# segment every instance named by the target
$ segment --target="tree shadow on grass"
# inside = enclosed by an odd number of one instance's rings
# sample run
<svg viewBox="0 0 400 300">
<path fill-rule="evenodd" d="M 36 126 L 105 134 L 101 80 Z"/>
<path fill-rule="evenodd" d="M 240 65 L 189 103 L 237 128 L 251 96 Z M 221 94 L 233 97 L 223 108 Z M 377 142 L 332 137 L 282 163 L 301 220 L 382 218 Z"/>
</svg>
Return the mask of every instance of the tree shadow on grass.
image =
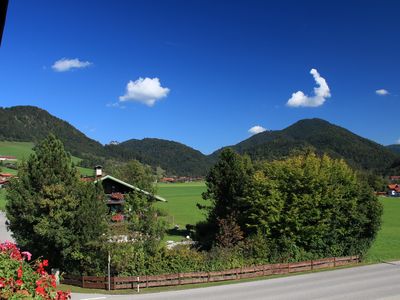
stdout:
<svg viewBox="0 0 400 300">
<path fill-rule="evenodd" d="M 186 229 L 175 228 L 171 228 L 166 231 L 167 234 L 173 236 L 182 237 L 183 239 L 191 233 Z"/>
</svg>

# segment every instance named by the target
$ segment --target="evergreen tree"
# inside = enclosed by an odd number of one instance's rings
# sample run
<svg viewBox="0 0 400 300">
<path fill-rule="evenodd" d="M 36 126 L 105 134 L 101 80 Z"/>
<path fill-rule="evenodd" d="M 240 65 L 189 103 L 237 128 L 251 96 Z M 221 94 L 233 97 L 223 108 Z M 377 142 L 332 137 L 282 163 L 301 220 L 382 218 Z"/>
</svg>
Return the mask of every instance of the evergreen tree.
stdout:
<svg viewBox="0 0 400 300">
<path fill-rule="evenodd" d="M 11 181 L 10 187 L 7 196 L 7 216 L 10 221 L 10 228 L 18 244 L 23 248 L 30 249 L 35 257 L 43 256 L 49 259 L 53 266 L 62 267 L 70 265 L 69 261 L 79 259 L 79 253 L 84 253 L 83 248 L 87 243 L 100 237 L 104 231 L 104 226 L 102 222 L 94 223 L 102 220 L 105 209 L 104 199 L 99 199 L 100 191 L 92 184 L 88 185 L 80 182 L 77 170 L 72 163 L 70 155 L 64 151 L 63 143 L 53 135 L 49 135 L 34 148 L 34 152 L 27 161 L 23 161 L 20 165 L 18 178 Z"/>
<path fill-rule="evenodd" d="M 215 239 L 217 233 L 221 231 L 219 224 L 224 224 L 223 220 L 229 219 L 230 223 L 235 222 L 244 230 L 245 225 L 242 216 L 242 211 L 246 209 L 247 204 L 243 201 L 246 195 L 247 188 L 251 180 L 253 172 L 253 167 L 249 158 L 245 156 L 241 156 L 231 149 L 227 148 L 222 151 L 220 155 L 219 160 L 211 169 L 206 178 L 207 191 L 202 195 L 203 199 L 211 201 L 211 206 L 203 206 L 199 205 L 199 208 L 207 210 L 207 218 L 206 222 L 202 222 L 196 225 L 197 237 L 204 248 L 209 248 Z"/>
</svg>

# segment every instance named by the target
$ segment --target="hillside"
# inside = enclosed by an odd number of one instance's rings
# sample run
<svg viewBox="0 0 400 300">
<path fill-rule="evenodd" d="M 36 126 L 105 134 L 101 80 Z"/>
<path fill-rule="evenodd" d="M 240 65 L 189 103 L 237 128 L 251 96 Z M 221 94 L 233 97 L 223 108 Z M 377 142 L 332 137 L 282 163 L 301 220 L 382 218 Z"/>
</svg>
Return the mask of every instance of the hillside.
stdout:
<svg viewBox="0 0 400 300">
<path fill-rule="evenodd" d="M 399 153 L 400 155 L 400 144 L 392 144 L 394 145 L 390 145 L 386 146 L 386 148 L 396 153 Z"/>
<path fill-rule="evenodd" d="M 51 115 L 46 111 L 37 107 L 31 106 L 17 106 L 8 108 L 0 108 L 0 124 L 3 124 L 0 128 L 0 141 L 36 142 L 46 137 L 49 133 L 53 133 L 61 140 L 62 140 L 67 151 L 76 156 L 83 158 L 87 155 L 105 156 L 103 146 L 99 143 L 89 138 L 67 122 Z"/>
<path fill-rule="evenodd" d="M 20 142 L 0 141 L 0 155 L 11 156 L 15 156 L 19 160 L 23 159 L 27 159 L 33 151 L 34 143 L 32 142 Z M 93 168 L 84 168 L 78 166 L 78 171 L 83 175 L 87 175 L 91 176 L 94 172 Z M 11 169 L 0 165 L 3 172 L 11 173 L 16 175 L 17 173 L 16 169 Z M 78 165 L 82 159 L 75 156 L 71 157 L 73 164 Z"/>
<path fill-rule="evenodd" d="M 263 132 L 253 136 L 231 147 L 243 155 L 245 153 L 254 159 L 277 159 L 288 155 L 294 151 L 309 148 L 313 149 L 319 153 L 326 153 L 333 157 L 339 158 L 343 158 L 351 165 L 357 168 L 378 170 L 383 171 L 390 167 L 399 156 L 381 145 L 352 133 L 348 130 L 320 119 L 307 119 L 299 121 L 283 130 Z M 211 155 L 214 159 L 221 150 L 219 150 Z"/>
<path fill-rule="evenodd" d="M 153 138 L 146 138 L 141 140 L 133 139 L 120 143 L 117 145 L 107 145 L 106 148 L 109 153 L 118 153 L 121 158 L 128 157 L 137 159 L 143 163 L 154 166 L 159 166 L 171 174 L 194 176 L 205 175 L 210 166 L 211 166 L 210 159 L 199 151 L 185 145 L 177 142 Z"/>
<path fill-rule="evenodd" d="M 73 155 L 82 159 L 81 166 L 91 168 L 95 165 L 105 163 L 109 160 L 120 162 L 135 159 L 155 167 L 159 166 L 167 171 L 167 175 L 190 176 L 201 176 L 206 174 L 209 168 L 216 160 L 221 149 L 208 156 L 192 148 L 177 142 L 153 138 L 146 138 L 141 140 L 133 139 L 120 143 L 113 143 L 105 146 L 91 139 L 65 121 L 53 116 L 46 111 L 32 106 L 17 106 L 8 108 L 0 108 L 0 141 L 6 141 L 29 142 L 25 144 L 20 144 L 21 149 L 15 147 L 15 151 L 25 151 L 24 147 L 28 144 L 37 142 L 52 132 L 63 141 L 66 149 Z M 394 152 L 399 151 L 400 145 L 393 145 L 386 147 L 359 136 L 343 128 L 320 119 L 304 119 L 282 130 L 268 131 L 257 134 L 231 147 L 242 154 L 246 153 L 256 160 L 263 159 L 279 159 L 290 154 L 294 151 L 312 148 L 319 153 L 327 153 L 334 158 L 344 158 L 352 167 L 373 170 L 386 174 L 396 172 L 400 169 L 400 156 Z"/>
<path fill-rule="evenodd" d="M 75 156 L 83 159 L 82 166 L 90 168 L 97 164 L 103 164 L 106 160 L 111 159 L 118 161 L 125 161 L 131 159 L 137 159 L 143 163 L 156 167 L 157 165 L 166 170 L 168 175 L 188 175 L 197 176 L 204 175 L 207 171 L 210 164 L 208 158 L 200 152 L 182 144 L 176 142 L 156 139 L 131 140 L 115 145 L 110 145 L 104 146 L 98 142 L 88 137 L 67 122 L 56 117 L 44 110 L 33 106 L 16 106 L 8 108 L 0 108 L 0 121 L 2 125 L 0 128 L 0 141 L 6 141 L 6 144 L 0 145 L 3 151 L 2 155 L 10 155 L 21 156 L 20 152 L 24 154 L 29 153 L 34 143 L 46 137 L 49 133 L 53 133 L 64 143 L 65 149 Z M 7 151 L 7 147 L 12 147 L 11 151 Z M 19 143 L 9 143 L 14 141 Z M 76 163 L 81 160 L 75 160 Z"/>
</svg>

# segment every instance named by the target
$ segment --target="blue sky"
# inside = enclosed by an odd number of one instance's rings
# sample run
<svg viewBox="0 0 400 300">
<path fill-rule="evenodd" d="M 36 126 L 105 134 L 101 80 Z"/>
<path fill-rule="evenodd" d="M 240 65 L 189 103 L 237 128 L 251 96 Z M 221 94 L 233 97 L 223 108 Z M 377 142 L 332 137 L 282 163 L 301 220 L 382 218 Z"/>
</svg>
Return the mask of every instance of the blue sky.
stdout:
<svg viewBox="0 0 400 300">
<path fill-rule="evenodd" d="M 223 146 L 234 144 L 250 136 L 249 129 L 256 125 L 271 130 L 282 129 L 302 118 L 323 118 L 382 144 L 392 144 L 399 141 L 400 71 L 399 1 L 194 1 L 121 1 L 88 0 L 84 1 L 43 1 L 15 0 L 10 3 L 0 56 L 0 106 L 29 105 L 38 106 L 67 121 L 92 138 L 104 143 L 114 140 L 121 141 L 133 138 L 155 137 L 182 142 L 205 153 L 209 153 Z"/>
</svg>

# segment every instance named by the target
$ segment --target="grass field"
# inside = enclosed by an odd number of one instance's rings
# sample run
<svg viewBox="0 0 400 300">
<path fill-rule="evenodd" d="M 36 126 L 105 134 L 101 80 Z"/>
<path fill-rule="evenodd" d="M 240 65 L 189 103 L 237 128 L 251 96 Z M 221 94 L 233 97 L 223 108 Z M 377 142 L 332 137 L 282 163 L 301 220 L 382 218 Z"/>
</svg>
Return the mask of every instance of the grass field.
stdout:
<svg viewBox="0 0 400 300">
<path fill-rule="evenodd" d="M 16 142 L 4 141 L 0 141 L 0 155 L 15 156 L 19 160 L 26 158 L 33 152 L 33 148 L 34 144 L 31 142 Z M 78 167 L 79 172 L 83 175 L 89 176 L 94 174 L 94 170 L 86 168 Z M 72 155 L 72 160 L 74 164 L 78 164 L 81 160 L 81 159 Z M 3 172 L 7 172 L 12 174 L 16 174 L 15 170 L 8 169 L 3 167 Z"/>
<path fill-rule="evenodd" d="M 160 183 L 157 187 L 157 194 L 165 198 L 168 202 L 165 203 L 161 202 L 157 202 L 155 206 L 166 211 L 170 215 L 167 219 L 171 226 L 179 225 L 180 230 L 170 230 L 166 238 L 168 240 L 181 240 L 186 234 L 185 228 L 186 224 L 196 224 L 197 222 L 205 219 L 204 214 L 197 208 L 196 204 L 199 203 L 204 205 L 206 202 L 202 200 L 201 195 L 206 189 L 205 182 L 195 182 L 191 183 L 180 183 L 166 184 Z"/>
<path fill-rule="evenodd" d="M 370 262 L 387 261 L 400 260 L 400 198 L 380 197 L 380 199 L 384 206 L 384 212 L 382 222 L 382 226 L 374 243 L 367 255 L 366 260 Z"/>
</svg>

